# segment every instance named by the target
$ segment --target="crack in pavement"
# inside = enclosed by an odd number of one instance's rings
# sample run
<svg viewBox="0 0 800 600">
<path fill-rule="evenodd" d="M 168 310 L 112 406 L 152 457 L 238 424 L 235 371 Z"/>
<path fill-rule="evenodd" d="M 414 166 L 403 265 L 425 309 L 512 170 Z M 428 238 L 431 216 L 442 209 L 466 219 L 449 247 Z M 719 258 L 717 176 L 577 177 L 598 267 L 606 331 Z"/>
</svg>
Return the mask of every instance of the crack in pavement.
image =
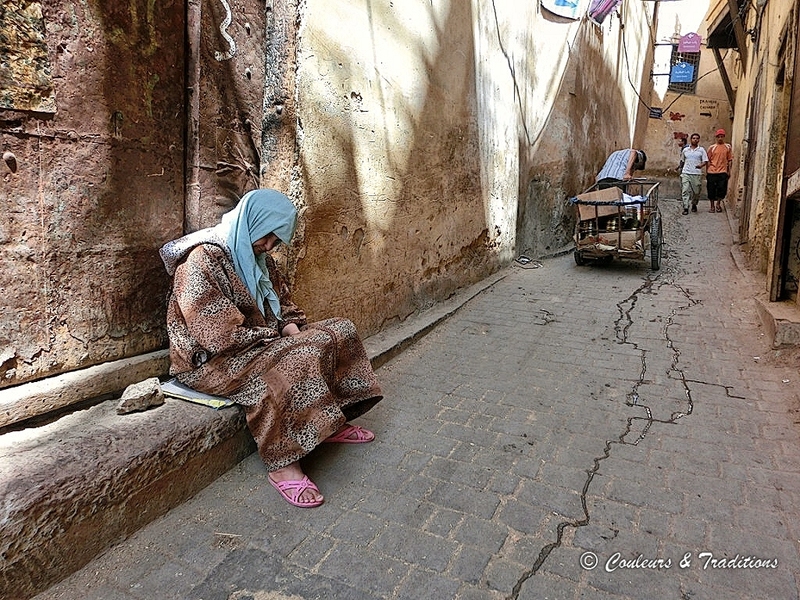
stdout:
<svg viewBox="0 0 800 600">
<path fill-rule="evenodd" d="M 612 446 L 616 444 L 636 446 L 645 439 L 654 423 L 669 425 L 692 413 L 694 409 L 694 402 L 689 384 L 696 382 L 687 378 L 683 370 L 679 367 L 681 352 L 670 335 L 670 329 L 674 324 L 674 319 L 678 312 L 698 306 L 701 302 L 693 298 L 690 292 L 672 280 L 667 280 L 668 272 L 663 270 L 659 273 L 650 272 L 641 286 L 627 298 L 617 304 L 620 315 L 613 325 L 617 343 L 631 345 L 641 353 L 641 369 L 638 379 L 626 397 L 626 405 L 644 410 L 645 416 L 631 416 L 627 418 L 625 429 L 616 440 L 606 440 L 602 455 L 594 458 L 594 464 L 587 474 L 580 497 L 584 518 L 561 521 L 556 528 L 556 541 L 544 546 L 530 569 L 521 574 L 506 600 L 517 600 L 522 587 L 526 581 L 536 574 L 553 551 L 561 545 L 564 531 L 568 527 L 579 528 L 589 524 L 590 518 L 586 497 L 590 486 L 603 461 L 610 458 Z M 659 288 L 667 286 L 677 290 L 685 298 L 686 303 L 672 309 L 665 320 L 662 334 L 666 342 L 666 347 L 672 354 L 668 377 L 680 381 L 686 398 L 687 408 L 683 411 L 674 411 L 668 419 L 655 418 L 650 405 L 640 403 L 639 388 L 647 382 L 647 350 L 639 348 L 639 344 L 629 339 L 629 332 L 634 323 L 632 314 L 641 296 L 652 293 L 655 284 Z M 625 440 L 633 430 L 634 422 L 644 421 L 644 425 L 635 440 L 629 441 Z M 724 388 L 729 395 L 729 386 L 719 386 Z"/>
</svg>

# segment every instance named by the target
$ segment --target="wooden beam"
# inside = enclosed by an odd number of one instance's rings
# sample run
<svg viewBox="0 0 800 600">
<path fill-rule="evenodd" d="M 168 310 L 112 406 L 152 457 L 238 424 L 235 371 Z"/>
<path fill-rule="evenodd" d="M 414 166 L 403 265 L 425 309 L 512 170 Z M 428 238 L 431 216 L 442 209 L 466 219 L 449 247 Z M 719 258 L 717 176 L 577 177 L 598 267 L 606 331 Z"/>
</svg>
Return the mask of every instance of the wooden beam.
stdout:
<svg viewBox="0 0 800 600">
<path fill-rule="evenodd" d="M 732 110 L 735 108 L 735 104 L 736 92 L 734 91 L 720 52 L 718 48 L 714 47 L 712 49 L 717 66 Z"/>
<path fill-rule="evenodd" d="M 737 0 L 728 0 L 728 5 L 732 22 L 734 28 L 734 32 L 742 63 L 742 73 L 745 74 L 747 69 L 747 58 L 748 52 L 746 40 L 747 40 L 746 34 L 743 23 L 739 17 L 739 8 Z"/>
</svg>

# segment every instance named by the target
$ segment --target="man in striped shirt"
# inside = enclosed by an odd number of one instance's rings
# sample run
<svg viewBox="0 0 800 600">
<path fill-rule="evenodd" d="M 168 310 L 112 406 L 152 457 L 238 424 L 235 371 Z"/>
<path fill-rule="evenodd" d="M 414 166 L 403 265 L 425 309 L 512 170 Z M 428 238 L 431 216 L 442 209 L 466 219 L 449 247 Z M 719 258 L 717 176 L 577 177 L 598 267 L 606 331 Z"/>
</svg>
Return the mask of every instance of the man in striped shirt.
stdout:
<svg viewBox="0 0 800 600">
<path fill-rule="evenodd" d="M 596 182 L 599 184 L 611 184 L 622 181 L 630 180 L 636 170 L 644 170 L 647 158 L 645 152 L 641 150 L 631 149 L 625 149 L 613 152 L 608 158 L 603 167 L 596 177 Z"/>
</svg>

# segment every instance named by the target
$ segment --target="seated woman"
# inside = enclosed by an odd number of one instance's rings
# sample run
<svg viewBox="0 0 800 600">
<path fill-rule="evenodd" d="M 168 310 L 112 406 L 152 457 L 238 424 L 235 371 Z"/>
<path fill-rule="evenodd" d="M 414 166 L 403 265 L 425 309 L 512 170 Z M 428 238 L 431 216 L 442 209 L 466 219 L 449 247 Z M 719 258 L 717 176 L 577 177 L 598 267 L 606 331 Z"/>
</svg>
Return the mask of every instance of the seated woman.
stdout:
<svg viewBox="0 0 800 600">
<path fill-rule="evenodd" d="M 338 317 L 308 324 L 305 314 L 292 302 L 289 287 L 269 253 L 281 242 L 289 245 L 296 226 L 297 210 L 286 196 L 274 190 L 261 189 L 247 193 L 234 209 L 222 216 L 220 225 L 184 236 L 161 247 L 160 255 L 173 281 L 167 312 L 167 325 L 170 344 L 171 374 L 184 384 L 202 392 L 229 397 L 244 408 L 248 427 L 255 439 L 261 457 L 269 472 L 269 481 L 290 504 L 302 507 L 320 506 L 325 498 L 300 468 L 299 460 L 322 442 L 362 443 L 374 440 L 373 432 L 346 423 L 370 410 L 382 398 L 379 384 L 352 322 Z"/>
</svg>

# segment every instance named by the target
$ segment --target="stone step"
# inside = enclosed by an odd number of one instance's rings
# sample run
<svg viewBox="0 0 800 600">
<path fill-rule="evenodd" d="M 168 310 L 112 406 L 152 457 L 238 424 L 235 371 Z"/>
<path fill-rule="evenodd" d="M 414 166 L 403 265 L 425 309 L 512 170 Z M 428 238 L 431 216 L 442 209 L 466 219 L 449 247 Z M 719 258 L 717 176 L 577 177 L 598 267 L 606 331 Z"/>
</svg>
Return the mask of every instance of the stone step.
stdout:
<svg viewBox="0 0 800 600">
<path fill-rule="evenodd" d="M 794 301 L 769 302 L 766 296 L 756 298 L 757 309 L 769 337 L 772 347 L 776 349 L 791 347 L 800 347 L 800 306 Z"/>
<path fill-rule="evenodd" d="M 3 567 L 0 573 L 0 598 L 28 598 L 84 566 L 93 556 L 192 496 L 252 452 L 256 446 L 245 426 L 244 413 L 238 406 L 219 411 L 169 398 L 164 405 L 150 410 L 121 416 L 116 413 L 116 399 L 67 415 L 48 425 L 5 433 L 0 439 L 0 496 L 2 500 L 2 520 L 0 524 L 0 553 Z"/>
</svg>

